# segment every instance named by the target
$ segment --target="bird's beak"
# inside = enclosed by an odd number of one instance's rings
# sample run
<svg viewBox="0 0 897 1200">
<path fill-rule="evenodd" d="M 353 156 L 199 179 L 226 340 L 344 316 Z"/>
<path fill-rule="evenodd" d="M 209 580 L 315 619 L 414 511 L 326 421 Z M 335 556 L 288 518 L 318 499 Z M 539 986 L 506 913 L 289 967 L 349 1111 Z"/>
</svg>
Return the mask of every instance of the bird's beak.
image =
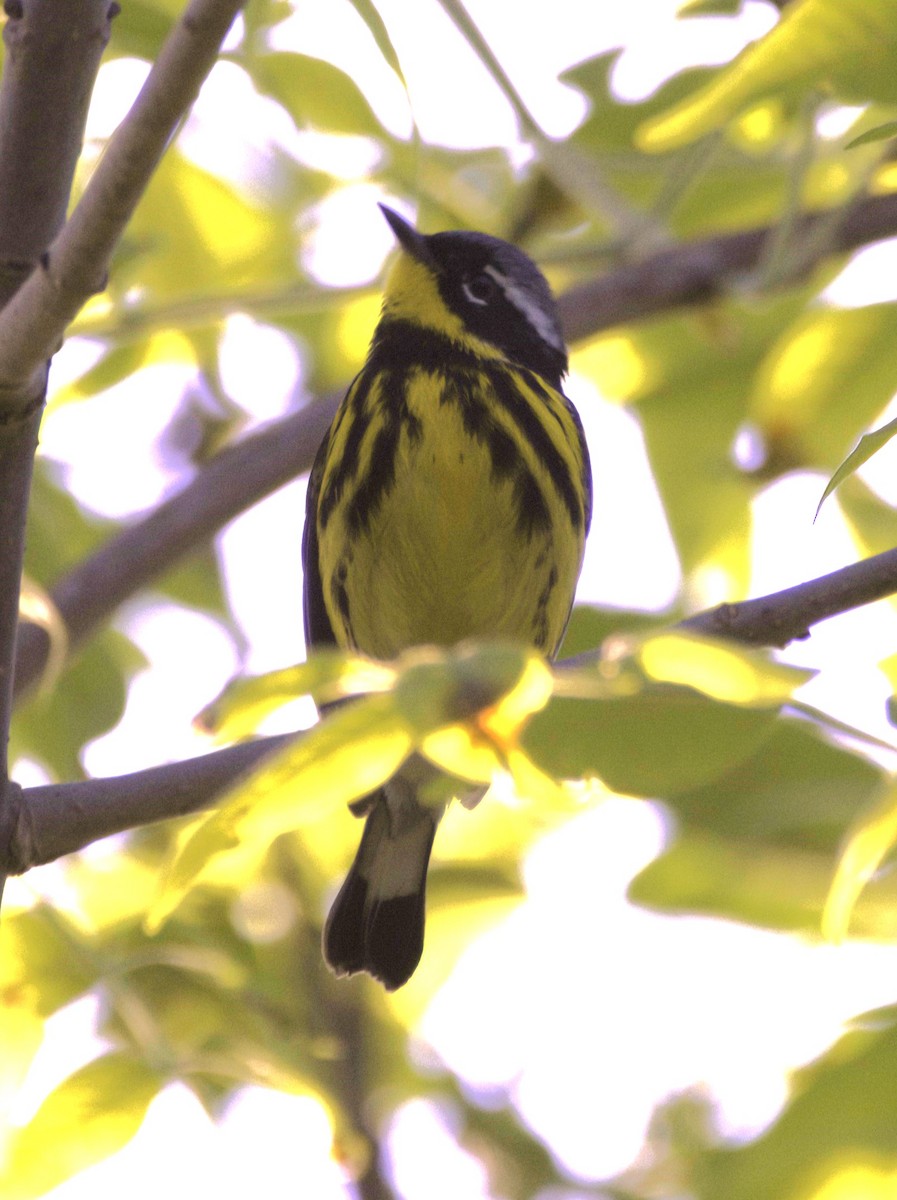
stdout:
<svg viewBox="0 0 897 1200">
<path fill-rule="evenodd" d="M 401 246 L 410 256 L 422 263 L 433 266 L 433 260 L 428 244 L 428 238 L 419 232 L 408 222 L 393 210 L 381 203 L 379 207 Z"/>
</svg>

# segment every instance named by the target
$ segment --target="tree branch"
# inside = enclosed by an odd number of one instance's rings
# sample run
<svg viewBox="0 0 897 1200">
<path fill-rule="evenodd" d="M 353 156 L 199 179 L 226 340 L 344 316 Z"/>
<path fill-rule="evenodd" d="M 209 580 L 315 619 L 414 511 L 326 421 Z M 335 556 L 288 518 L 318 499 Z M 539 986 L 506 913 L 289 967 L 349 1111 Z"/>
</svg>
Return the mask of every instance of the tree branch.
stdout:
<svg viewBox="0 0 897 1200">
<path fill-rule="evenodd" d="M 269 425 L 265 430 L 222 452 L 198 473 L 193 481 L 142 521 L 110 539 L 103 548 L 64 576 L 52 591 L 52 598 L 68 628 L 71 648 L 76 648 L 107 620 L 123 600 L 156 579 L 243 510 L 309 468 L 318 445 L 337 407 L 337 393 Z M 718 295 L 758 263 L 770 229 L 766 227 L 680 245 L 568 290 L 559 301 L 567 339 L 574 342 L 624 322 L 706 301 Z M 851 209 L 835 234 L 831 250 L 841 252 L 897 233 L 897 195 L 866 198 Z M 39 678 L 47 659 L 47 635 L 34 626 L 23 626 L 20 635 L 20 650 L 16 668 L 16 694 L 21 694 Z M 831 212 L 805 216 L 798 224 L 803 236 L 810 237 L 822 222 L 831 222 Z"/>
<path fill-rule="evenodd" d="M 66 328 L 88 298 L 103 287 L 109 260 L 167 145 L 216 60 L 221 46 L 243 0 L 193 0 L 165 43 L 131 111 L 114 134 L 75 211 L 42 260 L 42 265 L 32 272 L 0 316 L 0 409 L 15 409 L 22 390 L 36 389 L 43 380 L 44 364 L 57 347 Z"/>
<path fill-rule="evenodd" d="M 5 313 L 22 280 L 57 232 L 64 219 L 75 166 L 82 142 L 88 102 L 114 10 L 106 0 L 74 0 L 63 7 L 51 0 L 7 0 L 4 34 L 6 57 L 0 91 L 0 305 Z M 46 362 L 41 359 L 25 377 L 13 382 L 0 411 L 0 762 L 0 821 L 8 819 L 10 799 L 7 758 L 26 517 L 33 463 L 46 387 Z"/>
<path fill-rule="evenodd" d="M 681 621 L 681 627 L 692 631 L 755 645 L 785 647 L 790 641 L 808 638 L 811 626 L 823 620 L 897 593 L 897 548 L 768 596 L 733 604 L 724 604 Z"/>
<path fill-rule="evenodd" d="M 0 824 L 0 867 L 15 875 L 80 849 L 101 838 L 157 821 L 194 813 L 211 805 L 226 788 L 270 753 L 284 745 L 288 738 L 284 735 L 247 742 L 189 760 L 139 771 L 125 776 L 19 789 Z"/>
<path fill-rule="evenodd" d="M 309 468 L 338 403 L 335 396 L 306 407 L 223 450 L 182 491 L 160 505 L 144 519 L 114 536 L 94 554 L 69 571 L 52 590 L 51 598 L 67 628 L 70 651 L 78 648 L 126 598 L 158 577 L 244 509 Z M 21 625 L 14 687 L 18 696 L 39 678 L 46 661 L 49 644 L 46 633 L 35 625 Z"/>
<path fill-rule="evenodd" d="M 14 874 L 80 849 L 95 839 L 160 820 L 192 813 L 213 805 L 221 792 L 268 754 L 286 744 L 291 734 L 257 740 L 182 762 L 145 770 L 121 777 L 44 786 L 21 791 L 0 824 L 0 869 Z M 752 645 L 783 646 L 792 640 L 806 638 L 815 623 L 897 592 L 897 550 L 892 550 L 789 589 L 735 605 L 723 605 L 687 618 L 679 627 Z M 574 660 L 581 662 L 593 659 L 593 651 Z"/>
<path fill-rule="evenodd" d="M 110 20 L 119 9 L 111 0 L 69 0 L 64 9 L 55 3 L 10 0 L 5 7 L 8 19 L 3 32 L 6 53 L 0 90 L 0 308 L 6 303 L 30 271 L 64 223 L 76 163 L 82 144 L 87 111 L 99 64 L 110 34 Z"/>
<path fill-rule="evenodd" d="M 762 227 L 683 243 L 571 288 L 559 300 L 566 338 L 572 343 L 615 325 L 635 321 L 686 306 L 708 302 L 720 296 L 760 263 L 764 248 L 775 227 Z M 801 277 L 805 277 L 824 259 L 897 234 L 897 195 L 864 197 L 845 210 L 843 220 L 833 223 L 830 209 L 805 215 L 795 222 L 795 237 L 800 245 L 815 247 L 815 256 L 809 254 L 801 260 Z"/>
</svg>

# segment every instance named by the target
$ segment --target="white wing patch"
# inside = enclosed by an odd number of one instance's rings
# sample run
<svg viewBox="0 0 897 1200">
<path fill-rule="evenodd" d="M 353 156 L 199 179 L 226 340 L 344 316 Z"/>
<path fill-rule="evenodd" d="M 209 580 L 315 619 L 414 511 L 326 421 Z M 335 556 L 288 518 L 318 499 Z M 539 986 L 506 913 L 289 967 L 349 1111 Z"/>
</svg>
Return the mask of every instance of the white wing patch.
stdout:
<svg viewBox="0 0 897 1200">
<path fill-rule="evenodd" d="M 565 346 L 551 316 L 547 314 L 530 292 L 490 265 L 485 267 L 484 272 L 492 277 L 501 288 L 508 301 L 516 307 L 544 341 L 565 354 Z"/>
</svg>

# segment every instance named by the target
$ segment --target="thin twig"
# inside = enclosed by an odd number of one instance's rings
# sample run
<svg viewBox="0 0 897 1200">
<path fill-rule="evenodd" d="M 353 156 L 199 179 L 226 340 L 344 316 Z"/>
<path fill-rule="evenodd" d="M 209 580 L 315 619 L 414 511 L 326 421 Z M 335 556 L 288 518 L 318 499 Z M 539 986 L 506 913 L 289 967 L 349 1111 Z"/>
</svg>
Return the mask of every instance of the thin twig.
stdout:
<svg viewBox="0 0 897 1200">
<path fill-rule="evenodd" d="M 558 151 L 558 144 L 546 135 L 499 60 L 491 46 L 467 11 L 462 0 L 440 0 L 441 7 L 482 63 L 511 106 L 520 125 L 522 135 L 536 147 L 543 167 L 567 193 L 576 198 L 587 211 L 595 211 L 601 220 L 606 221 L 620 237 L 629 240 L 644 236 L 649 231 L 655 243 L 667 234 L 652 225 L 652 219 L 630 202 L 609 182 L 596 159 L 579 153 L 571 142 L 564 144 L 562 153 Z"/>
</svg>

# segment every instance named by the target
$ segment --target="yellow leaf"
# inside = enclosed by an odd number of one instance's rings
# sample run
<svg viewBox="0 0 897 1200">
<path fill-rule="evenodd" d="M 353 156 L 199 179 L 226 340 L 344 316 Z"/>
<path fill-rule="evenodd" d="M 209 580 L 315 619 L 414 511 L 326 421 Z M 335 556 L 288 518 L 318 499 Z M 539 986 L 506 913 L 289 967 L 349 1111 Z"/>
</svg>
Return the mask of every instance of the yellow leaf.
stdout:
<svg viewBox="0 0 897 1200">
<path fill-rule="evenodd" d="M 514 740 L 528 719 L 536 712 L 545 707 L 552 695 L 554 682 L 551 670 L 545 660 L 533 652 L 526 662 L 524 669 L 515 686 L 492 707 L 480 714 L 477 724 L 500 742 Z"/>
<path fill-rule="evenodd" d="M 42 670 L 39 686 L 40 693 L 45 694 L 52 689 L 63 669 L 68 652 L 68 631 L 64 621 L 50 594 L 27 577 L 23 577 L 19 601 L 19 616 L 43 629 L 49 640 L 49 648 L 46 662 Z"/>
<path fill-rule="evenodd" d="M 489 783 L 496 774 L 509 771 L 508 755 L 516 746 L 521 732 L 532 715 L 546 706 L 552 694 L 554 682 L 551 670 L 543 658 L 536 653 L 516 646 L 509 648 L 498 643 L 470 650 L 467 659 L 458 658 L 455 664 L 461 668 L 458 674 L 471 703 L 482 703 L 497 690 L 508 688 L 494 703 L 488 703 L 466 721 L 454 723 L 422 733 L 419 750 L 433 763 L 449 773 L 474 782 Z"/>
<path fill-rule="evenodd" d="M 0 1006 L 0 1046 L 2 1050 L 0 1057 L 0 1163 L 5 1159 L 4 1144 L 8 1126 L 8 1114 L 10 1106 L 30 1067 L 33 1059 L 43 1040 L 44 1023 L 28 1003 L 28 997 L 23 993 L 17 996 L 13 989 L 8 989 Z"/>
<path fill-rule="evenodd" d="M 361 699 L 330 715 L 314 728 L 272 755 L 233 790 L 216 811 L 196 824 L 177 851 L 145 923 L 149 931 L 156 931 L 215 859 L 238 849 L 244 854 L 266 849 L 275 838 L 332 807 L 359 798 L 384 783 L 397 771 L 413 748 L 413 738 L 406 719 L 398 709 L 392 695 L 377 695 Z"/>
<path fill-rule="evenodd" d="M 514 786 L 514 791 L 518 797 L 540 807 L 569 811 L 579 805 L 571 803 L 570 797 L 563 785 L 538 768 L 526 752 L 522 748 L 514 747 L 507 754 L 506 766 Z"/>
<path fill-rule="evenodd" d="M 856 1161 L 844 1161 L 840 1158 L 829 1164 L 830 1171 L 824 1169 L 818 1170 L 819 1184 L 806 1194 L 806 1200 L 892 1200 L 897 1193 L 897 1170 L 890 1169 L 886 1161 L 874 1162 L 874 1154 L 855 1151 Z"/>
<path fill-rule="evenodd" d="M 470 782 L 487 783 L 504 767 L 493 747 L 479 735 L 471 725 L 454 725 L 437 730 L 421 739 L 420 750 L 424 756 L 441 769 Z"/>
<path fill-rule="evenodd" d="M 149 1104 L 161 1086 L 161 1080 L 139 1060 L 123 1053 L 104 1055 L 71 1075 L 48 1096 L 28 1125 L 13 1132 L 10 1138 L 8 1156 L 0 1175 L 0 1189 L 5 1200 L 34 1200 L 78 1172 L 110 1156 L 127 1143 L 140 1127 Z"/>
<path fill-rule="evenodd" d="M 197 716 L 196 723 L 201 729 L 215 734 L 217 739 L 225 741 L 240 740 L 255 732 L 264 719 L 278 708 L 302 696 L 311 695 L 323 702 L 366 693 L 386 691 L 395 682 L 396 672 L 392 667 L 361 656 L 336 650 L 315 651 L 305 663 L 259 676 L 232 680 L 218 697 Z"/>
<path fill-rule="evenodd" d="M 396 663 L 399 674 L 396 686 L 397 703 L 419 736 L 426 736 L 441 727 L 452 725 L 498 703 L 519 685 L 534 651 L 514 642 L 470 640 L 448 649 L 434 646 L 416 647 L 402 655 Z"/>
<path fill-rule="evenodd" d="M 897 784 L 893 784 L 877 804 L 863 814 L 848 834 L 840 855 L 836 870 L 822 913 L 822 932 L 828 941 L 841 942 L 847 934 L 851 915 L 862 891 L 887 854 L 897 843 Z"/>
<path fill-rule="evenodd" d="M 834 85 L 843 96 L 894 101 L 893 59 L 897 45 L 897 23 L 894 18 L 893 0 L 803 0 L 787 7 L 778 24 L 707 85 L 667 111 L 642 124 L 635 139 L 643 150 L 660 152 L 676 149 L 718 129 L 756 102 L 771 95 Z"/>
<path fill-rule="evenodd" d="M 664 633 L 642 640 L 636 656 L 646 674 L 656 681 L 690 687 L 721 702 L 748 707 L 774 707 L 790 699 L 795 689 L 812 677 L 815 672 L 780 664 L 758 652 L 724 642 L 683 633 Z"/>
</svg>

